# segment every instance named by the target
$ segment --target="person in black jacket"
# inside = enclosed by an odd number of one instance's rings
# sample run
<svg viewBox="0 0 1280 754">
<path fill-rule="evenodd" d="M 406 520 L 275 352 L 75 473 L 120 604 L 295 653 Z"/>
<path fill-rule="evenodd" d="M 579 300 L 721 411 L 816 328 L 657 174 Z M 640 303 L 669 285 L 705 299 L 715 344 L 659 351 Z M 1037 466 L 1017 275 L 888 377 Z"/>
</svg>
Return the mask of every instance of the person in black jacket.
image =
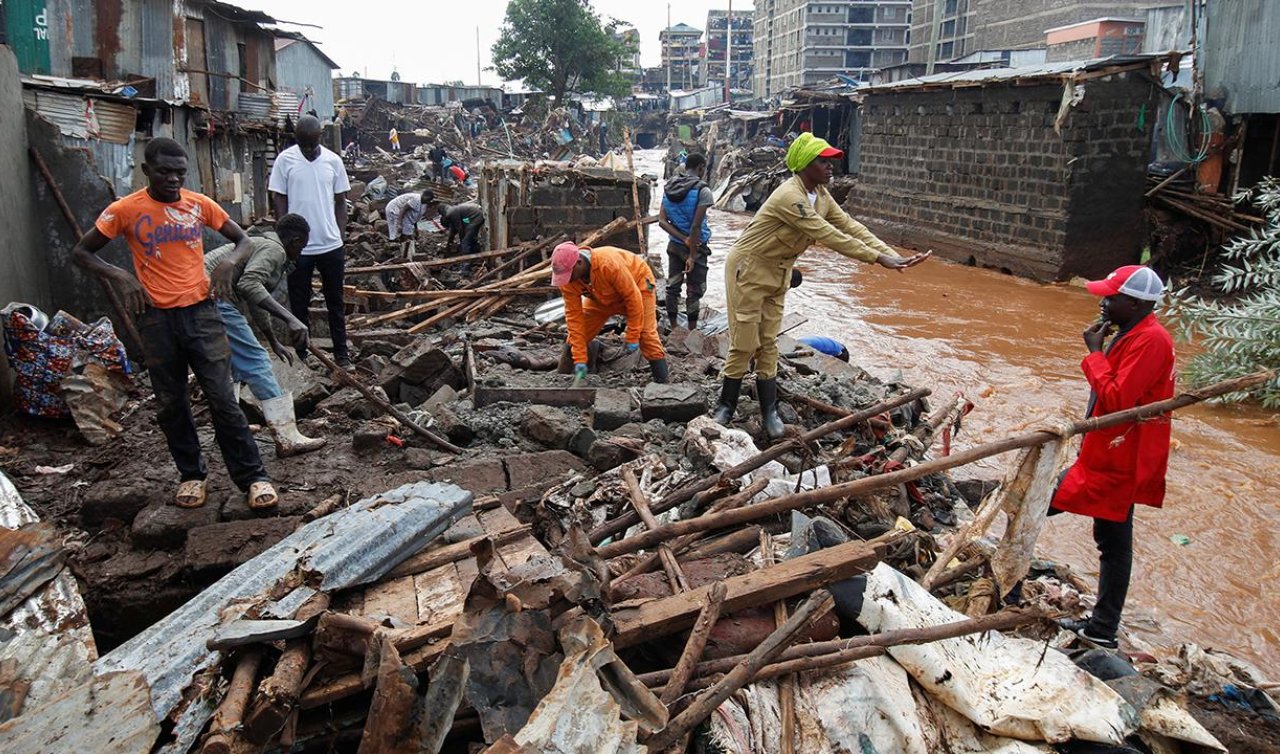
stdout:
<svg viewBox="0 0 1280 754">
<path fill-rule="evenodd" d="M 666 299 L 666 308 L 670 327 L 674 328 L 677 324 L 681 291 L 687 283 L 687 302 L 686 309 L 687 325 L 690 330 L 696 329 L 700 308 L 700 301 L 705 291 L 710 251 L 708 242 L 712 234 L 705 214 L 714 201 L 713 193 L 701 176 L 706 164 L 705 156 L 695 153 L 687 156 L 684 172 L 666 183 L 659 219 L 659 226 L 669 234 Z"/>
</svg>

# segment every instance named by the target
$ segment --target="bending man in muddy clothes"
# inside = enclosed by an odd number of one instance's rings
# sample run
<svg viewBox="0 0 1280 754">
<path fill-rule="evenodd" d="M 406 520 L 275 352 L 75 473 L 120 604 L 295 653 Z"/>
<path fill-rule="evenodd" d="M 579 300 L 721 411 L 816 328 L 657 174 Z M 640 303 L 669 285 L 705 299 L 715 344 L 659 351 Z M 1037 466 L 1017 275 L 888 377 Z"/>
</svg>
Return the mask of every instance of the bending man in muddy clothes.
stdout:
<svg viewBox="0 0 1280 754">
<path fill-rule="evenodd" d="M 847 257 L 901 271 L 924 262 L 932 252 L 904 258 L 843 211 L 825 188 L 833 176 L 833 161 L 844 153 L 809 133 L 803 133 L 789 147 L 786 162 L 794 176 L 776 189 L 761 207 L 726 259 L 725 281 L 729 320 L 730 352 L 724 368 L 721 397 L 712 417 L 721 424 L 728 424 L 736 411 L 741 385 L 753 358 L 755 362 L 756 384 L 764 428 L 769 438 L 779 439 L 786 431 L 777 411 L 777 341 L 795 260 L 812 244 L 820 244 Z"/>
</svg>

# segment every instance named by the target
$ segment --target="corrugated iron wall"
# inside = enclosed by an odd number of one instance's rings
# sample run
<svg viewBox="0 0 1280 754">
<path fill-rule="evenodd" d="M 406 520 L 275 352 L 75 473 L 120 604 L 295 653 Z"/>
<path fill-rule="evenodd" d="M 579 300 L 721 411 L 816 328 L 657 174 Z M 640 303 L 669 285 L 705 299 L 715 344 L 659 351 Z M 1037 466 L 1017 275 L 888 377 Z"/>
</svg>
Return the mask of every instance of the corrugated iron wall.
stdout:
<svg viewBox="0 0 1280 754">
<path fill-rule="evenodd" d="M 301 96 L 310 91 L 312 97 L 305 109 L 315 109 L 322 120 L 332 119 L 334 109 L 334 87 L 332 79 L 332 71 L 320 55 L 307 43 L 298 41 L 276 51 L 276 86 L 281 90 L 286 90 Z"/>
<path fill-rule="evenodd" d="M 1211 98 L 1225 98 L 1227 111 L 1233 113 L 1280 113 L 1280 43 L 1280 3 L 1275 0 L 1209 0 L 1206 21 L 1207 28 L 1202 51 L 1206 95 Z"/>
</svg>

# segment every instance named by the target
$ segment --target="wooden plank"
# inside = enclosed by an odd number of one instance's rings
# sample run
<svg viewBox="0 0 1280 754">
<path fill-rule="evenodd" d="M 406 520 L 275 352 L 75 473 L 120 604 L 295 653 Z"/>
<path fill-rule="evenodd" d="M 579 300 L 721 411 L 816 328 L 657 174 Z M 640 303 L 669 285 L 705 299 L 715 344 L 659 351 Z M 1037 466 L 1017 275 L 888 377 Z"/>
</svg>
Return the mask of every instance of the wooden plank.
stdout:
<svg viewBox="0 0 1280 754">
<path fill-rule="evenodd" d="M 522 536 L 506 539 L 498 539 L 498 550 L 509 567 L 515 567 L 534 558 L 549 555 L 548 551 L 530 534 L 526 533 Z M 482 524 L 487 531 L 496 534 L 506 531 L 512 531 L 521 526 L 518 520 L 506 509 L 502 507 L 479 513 Z"/>
<path fill-rule="evenodd" d="M 463 602 L 466 596 L 466 589 L 459 578 L 457 564 L 450 563 L 412 577 L 416 588 L 419 624 L 436 624 L 455 620 L 461 615 Z"/>
<path fill-rule="evenodd" d="M 875 548 L 864 542 L 850 542 L 726 580 L 727 593 L 722 613 L 726 615 L 744 609 L 773 603 L 863 573 L 876 565 L 881 560 Z M 684 630 L 692 626 L 709 597 L 710 584 L 701 588 L 669 597 L 652 600 L 635 607 L 624 608 L 614 611 L 613 617 L 616 629 L 614 644 L 619 648 L 629 647 Z"/>
<path fill-rule="evenodd" d="M 414 582 L 414 578 L 410 576 L 373 584 L 365 588 L 363 616 L 373 618 L 383 615 L 389 615 L 411 626 L 419 624 L 419 614 L 417 588 Z"/>
</svg>

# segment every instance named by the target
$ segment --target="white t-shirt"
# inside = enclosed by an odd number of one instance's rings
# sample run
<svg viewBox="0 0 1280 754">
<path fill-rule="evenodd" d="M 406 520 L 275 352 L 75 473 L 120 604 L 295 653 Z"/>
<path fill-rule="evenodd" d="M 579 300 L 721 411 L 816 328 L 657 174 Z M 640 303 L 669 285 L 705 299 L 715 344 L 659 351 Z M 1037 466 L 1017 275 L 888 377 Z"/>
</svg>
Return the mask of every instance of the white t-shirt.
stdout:
<svg viewBox="0 0 1280 754">
<path fill-rule="evenodd" d="M 808 200 L 812 207 L 816 207 L 816 201 L 818 197 L 818 192 L 814 191 L 815 192 L 807 192 Z"/>
<path fill-rule="evenodd" d="M 309 242 L 301 254 L 308 255 L 322 254 L 340 248 L 343 244 L 334 210 L 336 194 L 344 194 L 351 189 L 344 164 L 339 156 L 322 146 L 319 155 L 314 161 L 306 160 L 298 146 L 294 145 L 281 152 L 274 162 L 269 181 L 269 190 L 288 196 L 288 211 L 303 216 L 310 226 Z"/>
</svg>

